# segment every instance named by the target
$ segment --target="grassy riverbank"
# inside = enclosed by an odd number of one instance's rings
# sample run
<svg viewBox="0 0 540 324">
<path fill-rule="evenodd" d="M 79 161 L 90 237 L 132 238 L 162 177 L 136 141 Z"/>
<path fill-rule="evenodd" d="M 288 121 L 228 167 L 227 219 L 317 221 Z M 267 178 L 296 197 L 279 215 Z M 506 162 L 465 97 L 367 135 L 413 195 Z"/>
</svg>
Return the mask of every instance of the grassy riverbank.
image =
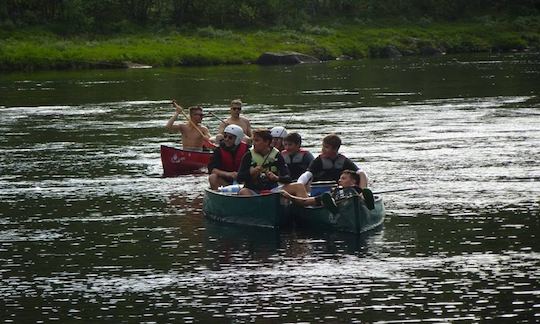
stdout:
<svg viewBox="0 0 540 324">
<path fill-rule="evenodd" d="M 445 23 L 434 23 L 430 21 L 420 21 L 415 24 L 386 23 L 380 22 L 363 23 L 359 22 L 344 24 L 333 23 L 319 26 L 304 26 L 296 30 L 277 28 L 266 30 L 220 30 L 209 27 L 192 30 L 149 32 L 142 32 L 109 36 L 92 36 L 84 35 L 65 37 L 42 30 L 24 30 L 0 31 L 0 70 L 20 70 L 119 67 L 126 61 L 155 66 L 238 64 L 254 62 L 262 52 L 295 51 L 315 56 L 326 61 L 340 57 L 349 57 L 354 59 L 370 57 L 382 57 L 396 54 L 411 55 L 431 54 L 441 52 L 454 53 L 520 50 L 540 47 L 540 16 L 532 16 L 498 20 L 485 18 L 467 22 Z"/>
</svg>

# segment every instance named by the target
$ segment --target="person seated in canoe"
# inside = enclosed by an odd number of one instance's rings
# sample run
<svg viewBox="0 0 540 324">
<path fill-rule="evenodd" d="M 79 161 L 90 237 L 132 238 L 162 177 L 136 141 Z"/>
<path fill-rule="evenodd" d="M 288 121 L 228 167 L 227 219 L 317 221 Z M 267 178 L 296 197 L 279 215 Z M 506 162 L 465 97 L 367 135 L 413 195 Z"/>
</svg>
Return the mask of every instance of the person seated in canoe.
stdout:
<svg viewBox="0 0 540 324">
<path fill-rule="evenodd" d="M 362 195 L 368 209 L 374 209 L 374 199 L 373 194 L 370 189 L 366 188 L 361 189 L 359 186 L 361 178 L 359 174 L 351 170 L 343 170 L 338 181 L 338 186 L 333 189 L 330 193 L 326 192 L 321 195 L 313 197 L 306 197 L 307 193 L 305 194 L 300 192 L 300 196 L 295 196 L 285 192 L 281 194 L 300 206 L 323 206 L 329 209 L 334 214 L 338 212 L 338 208 L 336 202 L 357 195 Z"/>
<path fill-rule="evenodd" d="M 215 138 L 215 141 L 219 143 L 219 142 L 223 140 L 225 128 L 229 125 L 236 125 L 241 127 L 244 133 L 244 137 L 243 141 L 251 145 L 252 129 L 250 122 L 246 117 L 240 116 L 242 109 L 242 101 L 239 99 L 235 99 L 231 101 L 230 110 L 230 117 L 226 119 L 221 122 L 218 128 L 218 133 Z"/>
<path fill-rule="evenodd" d="M 308 186 L 313 181 L 331 181 L 336 182 L 338 181 L 343 170 L 351 170 L 357 173 L 360 177 L 359 186 L 361 188 L 367 188 L 368 178 L 366 172 L 362 170 L 348 158 L 338 152 L 341 145 L 341 138 L 335 134 L 330 134 L 323 138 L 321 154 L 311 162 L 306 171 L 298 178 L 297 182 L 301 183 Z"/>
<path fill-rule="evenodd" d="M 211 189 L 216 190 L 221 186 L 226 186 L 232 184 L 237 180 L 238 171 L 243 156 L 248 150 L 248 145 L 242 141 L 244 134 L 242 128 L 236 125 L 228 125 L 224 130 L 223 140 L 213 153 L 213 157 L 208 165 L 209 181 Z"/>
<path fill-rule="evenodd" d="M 289 134 L 283 139 L 284 149 L 281 153 L 290 171 L 291 177 L 295 182 L 307 169 L 307 168 L 314 159 L 312 153 L 306 150 L 301 147 L 302 141 L 301 135 L 295 132 Z"/>
<path fill-rule="evenodd" d="M 237 178 L 239 182 L 244 183 L 244 187 L 240 190 L 238 194 L 248 196 L 255 195 L 267 192 L 278 192 L 282 190 L 287 190 L 290 194 L 298 196 L 305 192 L 304 185 L 297 183 L 291 183 L 290 173 L 285 162 L 277 149 L 271 146 L 272 136 L 269 130 L 261 129 L 253 131 L 253 147 L 247 151 L 242 159 Z"/>
<path fill-rule="evenodd" d="M 175 108 L 175 111 L 173 115 L 168 121 L 165 127 L 171 132 L 180 132 L 182 139 L 182 145 L 183 149 L 187 150 L 202 151 L 204 147 L 213 149 L 215 146 L 210 140 L 210 136 L 208 128 L 202 125 L 201 124 L 203 117 L 203 111 L 201 106 L 193 106 L 189 108 L 189 118 L 185 113 L 180 105 L 179 106 L 173 98 L 172 104 Z M 182 124 L 174 124 L 180 113 L 186 118 L 186 123 Z"/>
<path fill-rule="evenodd" d="M 272 138 L 272 141 L 271 146 L 275 147 L 280 152 L 284 150 L 285 148 L 283 143 L 283 139 L 288 135 L 287 131 L 284 127 L 280 126 L 275 126 L 277 127 L 274 127 L 270 130 Z"/>
</svg>

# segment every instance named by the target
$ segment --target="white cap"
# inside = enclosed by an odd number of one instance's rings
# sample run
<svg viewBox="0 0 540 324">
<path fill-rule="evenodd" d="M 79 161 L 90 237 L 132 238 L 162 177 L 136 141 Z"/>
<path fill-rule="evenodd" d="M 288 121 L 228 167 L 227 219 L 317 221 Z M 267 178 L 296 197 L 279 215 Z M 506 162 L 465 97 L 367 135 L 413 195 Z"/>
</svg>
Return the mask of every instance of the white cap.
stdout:
<svg viewBox="0 0 540 324">
<path fill-rule="evenodd" d="M 270 132 L 273 138 L 285 138 L 287 135 L 287 131 L 284 127 L 280 126 L 276 126 L 271 129 Z"/>
<path fill-rule="evenodd" d="M 228 133 L 233 135 L 236 136 L 235 140 L 234 145 L 238 145 L 241 141 L 243 139 L 244 135 L 243 129 L 239 126 L 231 124 L 226 127 L 225 126 L 224 133 Z"/>
</svg>

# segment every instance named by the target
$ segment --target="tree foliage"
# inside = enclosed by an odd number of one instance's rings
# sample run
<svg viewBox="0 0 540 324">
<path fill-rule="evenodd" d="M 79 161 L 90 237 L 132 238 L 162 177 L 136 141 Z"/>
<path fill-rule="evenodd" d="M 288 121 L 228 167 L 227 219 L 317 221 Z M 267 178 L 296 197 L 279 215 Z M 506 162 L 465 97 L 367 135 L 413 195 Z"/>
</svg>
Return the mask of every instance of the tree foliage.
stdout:
<svg viewBox="0 0 540 324">
<path fill-rule="evenodd" d="M 540 0 L 294 0 L 113 0 L 1 0 L 0 5 L 0 27 L 47 25 L 58 31 L 75 33 L 84 32 L 95 32 L 108 33 L 120 31 L 124 32 L 134 28 L 161 27 L 196 27 L 237 28 L 275 26 L 300 26 L 306 23 L 316 23 L 322 19 L 348 18 L 357 19 L 371 19 L 392 18 L 415 19 L 419 18 L 449 20 L 502 13 L 514 15 L 525 15 L 538 14 L 540 10 Z"/>
</svg>

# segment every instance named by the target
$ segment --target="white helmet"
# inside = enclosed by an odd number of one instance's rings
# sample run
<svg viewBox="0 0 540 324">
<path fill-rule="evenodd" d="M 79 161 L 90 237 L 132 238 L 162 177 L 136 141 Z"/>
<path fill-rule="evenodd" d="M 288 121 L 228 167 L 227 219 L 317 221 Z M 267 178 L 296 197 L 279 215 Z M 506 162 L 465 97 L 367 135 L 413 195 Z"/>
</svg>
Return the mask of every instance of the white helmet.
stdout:
<svg viewBox="0 0 540 324">
<path fill-rule="evenodd" d="M 277 127 L 273 127 L 270 131 L 273 138 L 285 138 L 287 135 L 287 131 L 284 127 L 280 126 L 275 126 Z"/>
<path fill-rule="evenodd" d="M 233 135 L 237 137 L 236 138 L 234 144 L 235 145 L 241 144 L 240 143 L 242 139 L 243 139 L 244 135 L 243 129 L 239 126 L 231 124 L 226 127 L 225 126 L 224 133 L 228 133 Z"/>
</svg>

